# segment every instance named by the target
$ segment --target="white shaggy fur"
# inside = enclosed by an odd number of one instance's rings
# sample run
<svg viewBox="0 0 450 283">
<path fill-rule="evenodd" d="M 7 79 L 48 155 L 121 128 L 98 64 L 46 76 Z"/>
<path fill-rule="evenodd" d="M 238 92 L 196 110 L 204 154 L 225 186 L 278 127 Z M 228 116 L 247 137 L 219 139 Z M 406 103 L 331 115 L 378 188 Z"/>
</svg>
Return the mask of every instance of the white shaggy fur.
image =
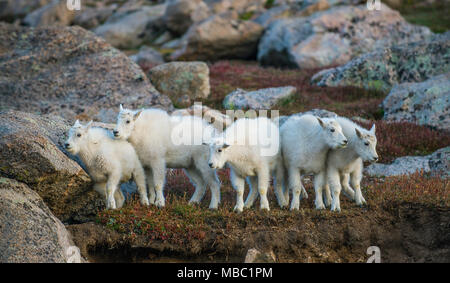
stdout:
<svg viewBox="0 0 450 283">
<path fill-rule="evenodd" d="M 94 127 L 91 127 L 92 122 L 85 126 L 81 125 L 77 120 L 69 132 L 69 137 L 65 143 L 66 149 L 71 153 L 79 156 L 85 165 L 89 174 L 95 183 L 94 187 L 96 191 L 106 198 L 106 206 L 110 209 L 121 208 L 124 202 L 124 197 L 118 186 L 120 182 L 127 182 L 133 177 L 137 185 L 140 196 L 141 203 L 145 205 L 150 205 L 147 196 L 144 171 L 136 153 L 131 144 L 125 141 L 115 140 L 111 134 L 106 129 Z"/>
<path fill-rule="evenodd" d="M 376 145 L 377 141 L 375 133 L 375 124 L 369 131 L 359 126 L 346 118 L 339 117 L 335 119 L 341 126 L 344 134 L 348 139 L 348 144 L 346 148 L 335 149 L 330 151 L 327 160 L 327 181 L 331 188 L 332 198 L 331 211 L 340 211 L 340 199 L 341 185 L 344 189 L 344 191 L 350 198 L 355 200 L 357 205 L 361 205 L 366 202 L 361 193 L 360 184 L 362 177 L 363 161 L 368 161 L 373 162 L 378 160 L 378 155 L 376 151 Z M 350 183 L 353 188 L 350 188 Z"/>
<path fill-rule="evenodd" d="M 184 168 L 186 173 L 196 188 L 195 192 L 190 201 L 192 203 L 200 202 L 206 191 L 206 186 L 209 185 L 212 193 L 210 208 L 216 209 L 220 201 L 220 183 L 215 171 L 209 167 L 207 162 L 209 153 L 208 148 L 202 145 L 202 141 L 214 135 L 214 128 L 198 117 L 190 116 L 169 116 L 167 112 L 157 109 L 150 109 L 135 111 L 123 109 L 121 104 L 117 124 L 114 130 L 115 138 L 128 140 L 134 146 L 147 175 L 147 183 L 149 187 L 150 201 L 160 207 L 165 205 L 163 190 L 165 179 L 166 168 Z"/>
<path fill-rule="evenodd" d="M 282 181 L 283 175 L 281 159 L 279 147 L 279 132 L 277 126 L 268 119 L 262 117 L 253 119 L 243 118 L 238 120 L 225 130 L 222 136 L 214 139 L 210 144 L 210 151 L 209 166 L 212 168 L 223 168 L 226 163 L 230 168 L 230 175 L 232 184 L 237 193 L 237 201 L 234 210 L 239 212 L 243 212 L 244 204 L 243 198 L 246 176 L 250 187 L 250 192 L 245 203 L 245 208 L 250 208 L 256 199 L 258 191 L 261 198 L 260 203 L 260 208 L 269 210 L 269 205 L 267 197 L 267 192 L 269 184 L 270 176 L 276 174 L 276 187 L 275 192 L 280 205 L 284 202 L 282 192 Z"/>
<path fill-rule="evenodd" d="M 329 149 L 345 146 L 347 140 L 343 133 L 339 124 L 333 118 L 325 118 L 321 119 L 312 115 L 307 114 L 300 116 L 295 116 L 290 118 L 284 123 L 280 129 L 282 155 L 286 172 L 288 176 L 288 187 L 284 193 L 285 202 L 283 206 L 288 205 L 289 195 L 289 188 L 292 192 L 291 210 L 298 210 L 300 203 L 300 195 L 302 191 L 305 194 L 301 179 L 301 174 L 314 174 L 314 185 L 316 197 L 315 202 L 316 209 L 325 209 L 322 194 L 323 189 L 326 184 L 325 172 L 326 166 L 326 157 Z M 327 195 L 326 202 L 331 202 L 331 196 Z"/>
</svg>

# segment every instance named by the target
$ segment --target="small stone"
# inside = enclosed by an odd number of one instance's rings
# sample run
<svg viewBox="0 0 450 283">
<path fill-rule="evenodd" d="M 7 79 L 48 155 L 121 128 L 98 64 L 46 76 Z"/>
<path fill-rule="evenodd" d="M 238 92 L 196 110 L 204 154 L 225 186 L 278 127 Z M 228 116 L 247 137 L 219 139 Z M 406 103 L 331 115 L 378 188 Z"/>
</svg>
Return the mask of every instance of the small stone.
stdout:
<svg viewBox="0 0 450 283">
<path fill-rule="evenodd" d="M 252 248 L 253 249 L 249 249 L 245 257 L 244 263 L 274 263 L 276 262 L 276 258 L 274 253 L 273 252 L 273 251 L 264 252 L 260 252 L 259 250 Z"/>
<path fill-rule="evenodd" d="M 252 91 L 247 92 L 246 90 L 238 89 L 231 93 L 226 96 L 223 102 L 223 106 L 227 109 L 252 109 L 257 110 L 266 109 L 270 109 L 276 105 L 284 99 L 287 99 L 291 97 L 296 93 L 297 89 L 292 86 L 287 86 L 285 87 L 269 88 Z"/>
</svg>

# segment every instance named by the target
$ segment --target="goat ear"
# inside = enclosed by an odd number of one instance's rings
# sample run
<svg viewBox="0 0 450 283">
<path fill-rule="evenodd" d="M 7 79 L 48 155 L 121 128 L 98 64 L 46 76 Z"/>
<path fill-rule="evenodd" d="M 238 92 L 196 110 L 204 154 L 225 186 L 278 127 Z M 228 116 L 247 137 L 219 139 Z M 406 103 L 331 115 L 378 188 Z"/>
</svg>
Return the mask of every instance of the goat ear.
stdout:
<svg viewBox="0 0 450 283">
<path fill-rule="evenodd" d="M 224 149 L 228 148 L 230 145 L 225 143 L 222 147 Z"/>
<path fill-rule="evenodd" d="M 324 124 L 323 120 L 318 117 L 316 117 L 318 121 L 322 128 L 323 127 L 324 129 L 325 126 L 325 122 Z"/>
<path fill-rule="evenodd" d="M 372 134 L 375 134 L 375 130 L 376 128 L 374 123 L 370 131 Z"/>
<path fill-rule="evenodd" d="M 137 120 L 137 119 L 140 115 L 142 112 L 142 110 L 139 110 L 138 112 L 134 114 L 133 119 L 136 120 Z"/>
<path fill-rule="evenodd" d="M 355 129 L 356 134 L 359 138 L 363 138 L 363 136 L 361 132 L 356 128 Z"/>
<path fill-rule="evenodd" d="M 86 128 L 85 126 L 86 130 L 88 130 L 92 127 L 93 121 L 91 120 L 86 126 Z"/>
<path fill-rule="evenodd" d="M 119 109 L 121 113 L 123 110 L 124 110 L 122 104 L 120 104 L 120 108 Z"/>
</svg>

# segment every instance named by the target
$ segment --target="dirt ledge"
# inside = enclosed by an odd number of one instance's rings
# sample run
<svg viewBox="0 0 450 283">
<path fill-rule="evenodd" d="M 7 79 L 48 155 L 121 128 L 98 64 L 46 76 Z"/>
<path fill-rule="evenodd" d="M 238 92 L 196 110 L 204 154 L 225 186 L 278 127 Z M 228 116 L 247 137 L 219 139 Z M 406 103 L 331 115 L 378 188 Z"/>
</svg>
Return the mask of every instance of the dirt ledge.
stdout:
<svg viewBox="0 0 450 283">
<path fill-rule="evenodd" d="M 242 262 L 248 249 L 273 250 L 278 262 L 365 262 L 369 256 L 366 253 L 368 246 L 378 246 L 381 251 L 381 262 L 450 262 L 450 208 L 436 208 L 415 204 L 402 204 L 388 208 L 370 209 L 352 208 L 341 214 L 304 209 L 295 215 L 295 223 L 280 221 L 267 213 L 268 222 L 273 224 L 265 227 L 248 225 L 242 228 L 229 230 L 222 229 L 210 231 L 203 240 L 196 240 L 183 245 L 175 245 L 167 242 L 147 240 L 143 235 L 133 239 L 94 222 L 67 226 L 76 243 L 80 248 L 83 256 L 92 262 Z"/>
</svg>

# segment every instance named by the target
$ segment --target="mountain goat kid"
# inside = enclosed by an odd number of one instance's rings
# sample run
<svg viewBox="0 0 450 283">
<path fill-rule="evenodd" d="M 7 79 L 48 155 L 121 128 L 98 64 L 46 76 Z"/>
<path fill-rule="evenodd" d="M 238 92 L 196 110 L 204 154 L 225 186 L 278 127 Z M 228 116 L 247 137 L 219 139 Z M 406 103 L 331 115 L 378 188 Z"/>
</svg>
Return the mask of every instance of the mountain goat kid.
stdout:
<svg viewBox="0 0 450 283">
<path fill-rule="evenodd" d="M 258 192 L 261 198 L 259 208 L 269 210 L 269 203 L 267 197 L 267 191 L 269 186 L 270 176 L 276 174 L 276 188 L 275 193 L 280 204 L 284 202 L 282 191 L 283 175 L 282 164 L 279 147 L 279 134 L 278 127 L 267 118 L 260 117 L 252 119 L 245 118 L 239 119 L 226 129 L 222 136 L 217 137 L 209 144 L 210 148 L 209 166 L 216 169 L 223 168 L 226 163 L 230 168 L 230 176 L 232 184 L 237 193 L 237 201 L 234 210 L 242 213 L 244 206 L 243 196 L 246 176 L 250 187 L 250 192 L 245 203 L 245 208 L 250 208 L 255 200 Z"/>
<path fill-rule="evenodd" d="M 347 143 L 347 139 L 343 133 L 340 125 L 332 118 L 321 118 L 306 114 L 299 117 L 295 116 L 288 119 L 280 128 L 281 146 L 284 164 L 288 177 L 288 185 L 285 189 L 284 196 L 285 202 L 283 206 L 288 204 L 289 194 L 289 188 L 292 192 L 291 210 L 298 210 L 300 203 L 300 194 L 303 189 L 301 179 L 301 174 L 314 174 L 315 202 L 316 209 L 324 209 L 323 196 L 323 190 L 326 183 L 326 160 L 328 151 L 333 148 L 344 147 Z M 327 202 L 331 202 L 331 196 L 327 195 Z"/>
<path fill-rule="evenodd" d="M 210 205 L 210 209 L 216 209 L 220 201 L 220 183 L 215 171 L 208 166 L 208 161 L 209 150 L 202 145 L 203 140 L 210 140 L 216 130 L 199 117 L 193 116 L 169 116 L 167 112 L 159 109 L 145 109 L 136 111 L 124 109 L 121 104 L 116 127 L 113 132 L 117 139 L 128 140 L 135 148 L 146 173 L 150 197 L 150 203 L 155 204 L 159 207 L 165 206 L 165 201 L 163 193 L 163 187 L 165 182 L 166 168 L 183 168 L 196 189 L 189 203 L 199 203 L 206 192 L 206 184 L 210 187 L 212 194 Z"/>
<path fill-rule="evenodd" d="M 342 186 L 346 194 L 352 199 L 354 199 L 357 205 L 361 205 L 366 202 L 361 193 L 360 184 L 362 177 L 363 161 L 377 162 L 378 156 L 376 149 L 377 140 L 375 133 L 375 124 L 369 131 L 359 126 L 353 122 L 343 117 L 339 117 L 335 119 L 341 126 L 344 134 L 348 139 L 348 143 L 346 148 L 341 148 L 330 151 L 327 160 L 327 177 L 330 188 L 333 195 L 331 209 L 333 211 L 340 211 L 340 194 Z M 349 181 L 353 188 L 350 188 Z"/>
<path fill-rule="evenodd" d="M 69 136 L 64 145 L 68 152 L 74 155 L 78 155 L 86 167 L 89 174 L 95 183 L 94 189 L 106 198 L 106 207 L 109 209 L 121 208 L 125 199 L 119 187 L 119 183 L 128 181 L 133 177 L 137 185 L 140 196 L 141 203 L 144 205 L 149 205 L 149 201 L 147 195 L 144 171 L 136 153 L 132 145 L 125 141 L 115 140 L 111 134 L 105 129 L 96 127 L 92 127 L 92 121 L 84 126 L 77 120 L 73 126 L 69 131 Z"/>
</svg>

